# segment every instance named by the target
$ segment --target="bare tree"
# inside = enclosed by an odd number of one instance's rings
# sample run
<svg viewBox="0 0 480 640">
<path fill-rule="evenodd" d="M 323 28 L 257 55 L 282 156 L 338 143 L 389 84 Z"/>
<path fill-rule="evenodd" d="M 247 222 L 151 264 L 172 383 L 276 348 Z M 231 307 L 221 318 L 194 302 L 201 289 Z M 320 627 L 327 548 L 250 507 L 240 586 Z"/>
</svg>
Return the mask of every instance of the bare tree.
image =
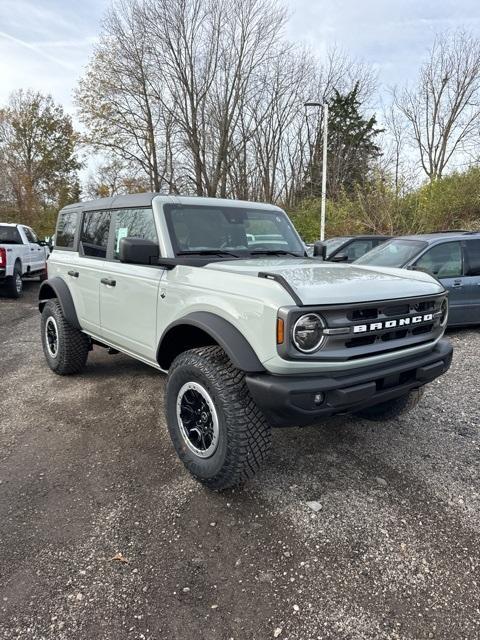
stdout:
<svg viewBox="0 0 480 640">
<path fill-rule="evenodd" d="M 407 88 L 394 92 L 394 103 L 406 119 L 409 125 L 411 140 L 418 153 L 421 166 L 431 181 L 441 177 L 454 156 L 463 152 L 468 153 L 474 144 L 478 144 L 480 112 L 480 41 L 478 37 L 463 31 L 457 31 L 453 35 L 444 34 L 437 37 L 430 52 L 429 60 L 422 66 L 417 86 L 411 90 Z"/>
</svg>

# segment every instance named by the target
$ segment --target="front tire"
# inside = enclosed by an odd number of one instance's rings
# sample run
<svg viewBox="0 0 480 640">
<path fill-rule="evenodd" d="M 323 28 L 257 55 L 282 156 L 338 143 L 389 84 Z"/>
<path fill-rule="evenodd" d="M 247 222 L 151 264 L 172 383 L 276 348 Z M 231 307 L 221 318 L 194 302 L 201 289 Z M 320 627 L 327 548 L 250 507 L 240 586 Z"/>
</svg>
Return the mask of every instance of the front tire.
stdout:
<svg viewBox="0 0 480 640">
<path fill-rule="evenodd" d="M 21 267 L 18 261 L 14 266 L 13 276 L 8 276 L 5 281 L 5 288 L 7 296 L 11 298 L 19 298 L 23 291 L 23 283 L 22 278 Z"/>
<path fill-rule="evenodd" d="M 263 415 L 252 399 L 246 386 L 244 373 L 235 368 L 221 347 L 212 346 L 187 351 L 179 355 L 171 366 L 166 387 L 166 415 L 169 432 L 177 454 L 191 474 L 209 488 L 219 490 L 238 486 L 253 476 L 265 459 L 271 446 L 271 430 Z"/>
<path fill-rule="evenodd" d="M 76 329 L 65 319 L 60 304 L 56 298 L 47 301 L 42 311 L 41 322 L 41 331 L 43 350 L 49 367 L 58 375 L 67 375 L 80 372 L 85 366 L 90 348 L 90 340 L 88 336 Z"/>
<path fill-rule="evenodd" d="M 380 421 L 393 419 L 415 408 L 423 396 L 424 391 L 423 387 L 411 391 L 407 394 L 393 400 L 369 407 L 359 411 L 354 415 L 373 421 Z"/>
</svg>

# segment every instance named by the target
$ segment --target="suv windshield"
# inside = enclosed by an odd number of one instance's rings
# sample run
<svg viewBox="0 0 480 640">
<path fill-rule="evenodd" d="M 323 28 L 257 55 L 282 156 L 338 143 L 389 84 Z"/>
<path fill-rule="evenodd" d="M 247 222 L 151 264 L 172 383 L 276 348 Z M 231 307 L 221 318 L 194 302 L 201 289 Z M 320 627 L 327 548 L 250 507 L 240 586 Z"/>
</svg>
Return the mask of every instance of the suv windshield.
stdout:
<svg viewBox="0 0 480 640">
<path fill-rule="evenodd" d="M 218 255 L 224 257 L 249 257 L 253 255 L 286 255 L 305 256 L 305 249 L 287 216 L 281 211 L 256 209 L 248 207 L 230 207 L 199 205 L 172 205 L 164 205 L 166 219 L 175 255 L 195 254 Z"/>
<path fill-rule="evenodd" d="M 22 244 L 22 242 L 19 231 L 18 231 L 17 227 L 2 225 L 0 225 L 0 244 Z"/>
<path fill-rule="evenodd" d="M 427 244 L 426 242 L 414 240 L 402 239 L 393 239 L 376 247 L 355 261 L 356 264 L 391 267 L 402 267 L 419 253 Z"/>
</svg>

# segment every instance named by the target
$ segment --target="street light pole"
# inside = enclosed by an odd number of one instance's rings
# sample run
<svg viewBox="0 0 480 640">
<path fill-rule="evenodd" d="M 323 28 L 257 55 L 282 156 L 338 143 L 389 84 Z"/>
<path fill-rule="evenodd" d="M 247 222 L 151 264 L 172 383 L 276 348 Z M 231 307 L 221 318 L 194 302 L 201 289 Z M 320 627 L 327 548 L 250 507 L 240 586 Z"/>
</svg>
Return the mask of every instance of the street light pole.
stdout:
<svg viewBox="0 0 480 640">
<path fill-rule="evenodd" d="M 328 103 L 308 102 L 304 103 L 304 107 L 323 107 L 324 112 L 323 133 L 323 138 L 322 177 L 321 204 L 320 236 L 320 240 L 323 241 L 325 237 L 326 200 L 326 190 L 327 168 L 327 154 L 328 132 Z"/>
<path fill-rule="evenodd" d="M 323 150 L 322 173 L 322 181 L 321 204 L 321 215 L 320 236 L 320 240 L 323 242 L 325 238 L 325 228 L 326 206 L 326 190 L 327 168 L 327 153 L 328 131 L 328 103 L 324 103 L 324 116 L 323 139 Z"/>
</svg>

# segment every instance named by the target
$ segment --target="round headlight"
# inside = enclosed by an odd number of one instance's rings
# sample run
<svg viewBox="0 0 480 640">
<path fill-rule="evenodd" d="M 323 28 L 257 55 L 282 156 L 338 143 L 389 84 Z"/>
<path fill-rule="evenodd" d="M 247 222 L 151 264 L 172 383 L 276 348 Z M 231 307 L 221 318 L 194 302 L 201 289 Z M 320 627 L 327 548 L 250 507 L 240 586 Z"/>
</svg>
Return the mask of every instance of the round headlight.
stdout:
<svg viewBox="0 0 480 640">
<path fill-rule="evenodd" d="M 324 339 L 323 329 L 325 325 L 323 320 L 319 315 L 312 313 L 301 316 L 296 322 L 293 329 L 293 341 L 296 348 L 301 352 L 308 353 L 315 351 L 320 347 Z"/>
<path fill-rule="evenodd" d="M 442 302 L 441 306 L 440 315 L 440 323 L 442 327 L 446 324 L 448 317 L 448 302 L 446 297 Z"/>
</svg>

